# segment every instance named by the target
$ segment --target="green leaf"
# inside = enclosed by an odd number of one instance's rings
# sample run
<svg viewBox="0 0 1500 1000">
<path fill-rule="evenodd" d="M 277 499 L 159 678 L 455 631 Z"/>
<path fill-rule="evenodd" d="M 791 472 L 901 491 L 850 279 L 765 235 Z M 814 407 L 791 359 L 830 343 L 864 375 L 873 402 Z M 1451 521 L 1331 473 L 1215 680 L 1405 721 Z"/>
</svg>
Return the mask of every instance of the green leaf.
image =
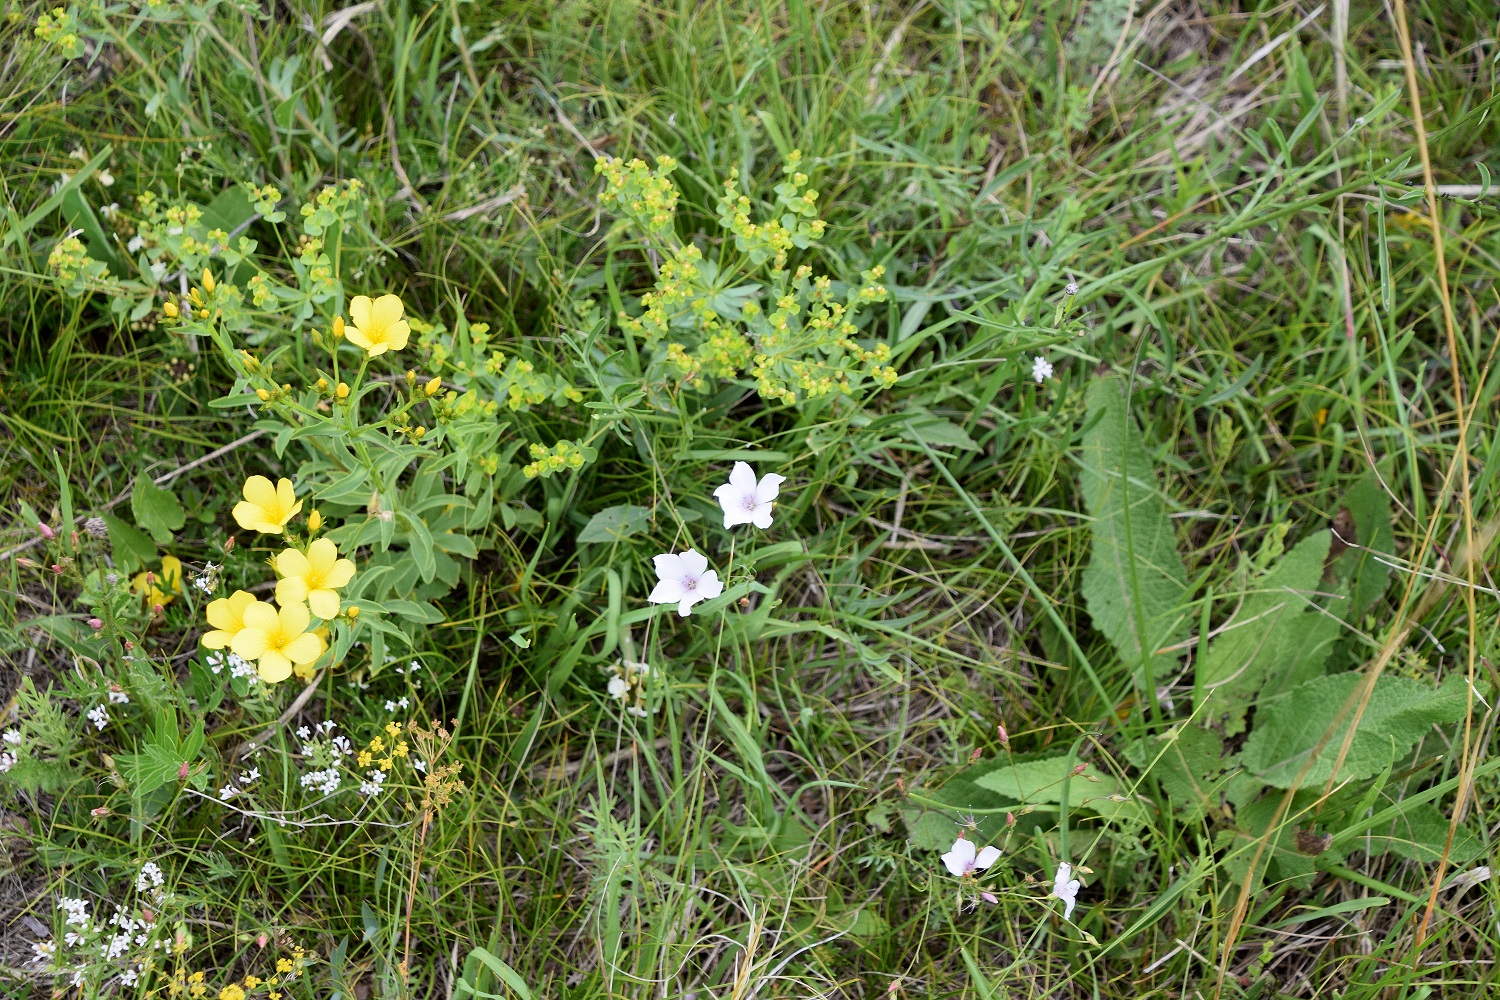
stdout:
<svg viewBox="0 0 1500 1000">
<path fill-rule="evenodd" d="M 1313 679 L 1258 711 L 1254 728 L 1244 747 L 1241 758 L 1246 768 L 1274 787 L 1289 788 L 1311 759 L 1312 763 L 1301 783 L 1308 787 L 1327 783 L 1354 713 L 1364 676 L 1357 671 Z M 1373 776 L 1393 760 L 1401 759 L 1433 724 L 1452 723 L 1463 719 L 1466 710 L 1465 678 L 1457 675 L 1435 690 L 1413 679 L 1383 674 L 1378 680 L 1355 733 L 1339 778 L 1356 780 Z M 1339 723 L 1314 760 L 1313 752 L 1338 717 Z"/>
<path fill-rule="evenodd" d="M 1405 811 L 1389 825 L 1374 829 L 1353 843 L 1354 848 L 1367 850 L 1371 856 L 1389 853 L 1422 863 L 1434 863 L 1441 859 L 1446 844 L 1450 821 L 1434 806 L 1420 803 Z M 1483 853 L 1483 847 L 1473 831 L 1461 824 L 1455 832 L 1449 860 L 1453 866 L 1462 867 L 1468 865 Z"/>
<path fill-rule="evenodd" d="M 1064 755 L 1045 759 L 1004 765 L 973 778 L 975 786 L 995 792 L 1009 804 L 1019 806 L 1061 802 L 1064 782 L 1070 771 L 1069 758 Z M 1111 796 L 1123 796 L 1119 785 L 1111 776 L 1101 773 L 1093 764 L 1087 764 L 1081 772 L 1072 776 L 1069 786 L 1069 811 L 1084 809 L 1106 817 L 1135 818 L 1140 817 L 1140 807 L 1134 802 L 1117 800 Z"/>
<path fill-rule="evenodd" d="M 148 531 L 157 543 L 166 544 L 173 540 L 173 533 L 185 525 L 185 513 L 180 503 L 170 491 L 159 488 L 147 478 L 137 478 L 131 497 L 131 505 L 137 524 Z"/>
<path fill-rule="evenodd" d="M 1131 762 L 1144 771 L 1154 774 L 1165 796 L 1175 810 L 1189 820 L 1201 817 L 1218 799 L 1226 768 L 1232 759 L 1225 761 L 1223 741 L 1216 732 L 1192 724 L 1184 724 L 1165 734 L 1137 741 L 1127 746 L 1126 755 Z"/>
<path fill-rule="evenodd" d="M 1389 498 L 1373 468 L 1361 476 L 1346 494 L 1335 517 L 1333 528 L 1336 538 L 1331 552 L 1333 577 L 1346 586 L 1350 598 L 1346 620 L 1357 623 L 1384 593 L 1388 585 L 1389 565 L 1379 557 L 1395 552 Z"/>
<path fill-rule="evenodd" d="M 152 539 L 124 521 L 112 515 L 104 515 L 112 550 L 112 556 L 115 567 L 120 573 L 128 575 L 155 561 L 158 549 Z"/>
<path fill-rule="evenodd" d="M 1186 572 L 1176 549 L 1174 529 L 1135 421 L 1128 411 L 1119 378 L 1104 378 L 1093 381 L 1086 390 L 1087 417 L 1081 457 L 1080 484 L 1087 509 L 1092 518 L 1092 558 L 1083 575 L 1082 589 L 1093 624 L 1108 637 L 1121 659 L 1132 667 L 1149 666 L 1149 677 L 1165 679 L 1178 661 L 1176 655 L 1155 652 L 1184 638 L 1186 625 L 1181 609 L 1187 596 Z"/>
<path fill-rule="evenodd" d="M 651 512 L 648 508 L 632 505 L 608 507 L 595 514 L 577 536 L 577 541 L 581 543 L 613 543 L 643 532 L 647 528 Z"/>
<path fill-rule="evenodd" d="M 1206 717 L 1224 718 L 1224 734 L 1231 736 L 1243 731 L 1246 711 L 1264 686 L 1270 695 L 1280 694 L 1318 674 L 1334 642 L 1340 637 L 1343 600 L 1333 601 L 1326 615 L 1311 604 L 1326 588 L 1321 582 L 1333 535 L 1325 529 L 1296 544 L 1271 570 L 1252 582 L 1230 621 L 1225 623 L 1198 664 L 1195 685 L 1198 704 L 1207 706 Z"/>
<path fill-rule="evenodd" d="M 912 407 L 902 426 L 904 438 L 920 443 L 925 443 L 934 448 L 958 449 L 978 452 L 979 447 L 962 427 L 919 407 Z"/>
</svg>

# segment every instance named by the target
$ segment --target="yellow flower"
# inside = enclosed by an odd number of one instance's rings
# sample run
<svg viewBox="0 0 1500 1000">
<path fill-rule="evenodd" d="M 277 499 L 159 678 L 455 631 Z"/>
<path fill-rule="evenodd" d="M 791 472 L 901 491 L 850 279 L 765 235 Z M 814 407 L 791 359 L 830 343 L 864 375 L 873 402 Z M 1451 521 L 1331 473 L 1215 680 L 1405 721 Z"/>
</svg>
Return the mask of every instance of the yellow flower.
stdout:
<svg viewBox="0 0 1500 1000">
<path fill-rule="evenodd" d="M 236 984 L 231 984 L 221 989 L 218 995 L 219 1000 L 245 1000 L 246 991 Z"/>
<path fill-rule="evenodd" d="M 384 728 L 384 731 L 393 738 L 399 736 L 401 730 L 399 725 L 393 722 L 389 722 Z"/>
<path fill-rule="evenodd" d="M 261 982 L 259 978 L 253 975 L 244 976 L 243 985 L 246 990 L 253 990 L 259 986 Z"/>
<path fill-rule="evenodd" d="M 147 582 L 148 573 L 144 572 L 135 575 L 132 579 L 131 587 L 136 593 L 147 595 L 150 606 L 163 605 L 171 602 L 176 594 L 181 594 L 182 565 L 179 559 L 171 555 L 163 555 L 160 569 L 154 572 L 155 581 L 151 583 Z"/>
<path fill-rule="evenodd" d="M 259 602 L 249 591 L 238 590 L 229 597 L 210 602 L 206 610 L 207 621 L 215 628 L 201 636 L 200 644 L 209 649 L 222 649 L 231 644 L 238 633 L 245 627 L 244 614 L 248 607 Z"/>
<path fill-rule="evenodd" d="M 237 503 L 232 512 L 235 519 L 241 527 L 270 534 L 281 534 L 287 522 L 301 510 L 302 503 L 296 500 L 291 480 L 283 478 L 273 487 L 269 479 L 263 476 L 255 475 L 246 480 L 243 489 L 244 501 Z"/>
<path fill-rule="evenodd" d="M 294 664 L 309 664 L 315 662 L 325 649 L 323 641 L 307 630 L 310 619 L 308 609 L 303 604 L 290 604 L 277 610 L 267 603 L 257 602 L 248 607 L 244 614 L 244 627 L 231 643 L 232 652 L 247 660 L 255 660 L 260 678 L 268 683 L 279 683 L 291 675 Z"/>
<path fill-rule="evenodd" d="M 321 513 L 315 508 L 309 515 L 307 519 L 308 532 L 314 533 L 318 531 L 322 525 L 323 521 Z"/>
<path fill-rule="evenodd" d="M 365 750 L 360 752 L 357 757 L 358 766 L 362 768 L 369 766 L 373 758 L 369 751 Z"/>
<path fill-rule="evenodd" d="M 306 553 L 294 549 L 286 549 L 276 557 L 276 570 L 282 577 L 276 588 L 276 601 L 283 606 L 307 601 L 314 615 L 329 621 L 338 615 L 340 604 L 337 589 L 347 584 L 355 573 L 355 565 L 351 560 L 339 558 L 337 548 L 331 540 L 322 538 L 311 542 Z"/>
<path fill-rule="evenodd" d="M 402 319 L 404 307 L 399 296 L 388 294 L 372 301 L 368 296 L 357 296 L 352 299 L 349 308 L 353 326 L 345 331 L 347 339 L 374 357 L 389 351 L 399 351 L 407 345 L 410 331 L 409 323 Z"/>
<path fill-rule="evenodd" d="M 277 958 L 276 969 L 278 973 L 283 973 L 290 972 L 293 966 L 291 960 L 284 958 Z"/>
</svg>

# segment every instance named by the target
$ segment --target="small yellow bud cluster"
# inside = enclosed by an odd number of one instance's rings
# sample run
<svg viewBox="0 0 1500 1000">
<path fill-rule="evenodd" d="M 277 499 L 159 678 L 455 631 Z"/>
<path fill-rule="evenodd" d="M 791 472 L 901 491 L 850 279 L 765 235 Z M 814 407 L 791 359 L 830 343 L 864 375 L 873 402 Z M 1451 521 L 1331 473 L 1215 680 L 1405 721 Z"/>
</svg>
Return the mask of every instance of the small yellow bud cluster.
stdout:
<svg viewBox="0 0 1500 1000">
<path fill-rule="evenodd" d="M 71 282 L 85 272 L 90 261 L 84 244 L 75 236 L 67 236 L 55 245 L 48 258 L 48 266 L 52 273 L 61 280 Z"/>
<path fill-rule="evenodd" d="M 64 58 L 71 59 L 83 55 L 83 45 L 77 33 L 77 24 L 73 16 L 65 7 L 57 6 L 50 13 L 44 12 L 38 16 L 35 32 L 36 39 L 54 46 Z"/>
</svg>

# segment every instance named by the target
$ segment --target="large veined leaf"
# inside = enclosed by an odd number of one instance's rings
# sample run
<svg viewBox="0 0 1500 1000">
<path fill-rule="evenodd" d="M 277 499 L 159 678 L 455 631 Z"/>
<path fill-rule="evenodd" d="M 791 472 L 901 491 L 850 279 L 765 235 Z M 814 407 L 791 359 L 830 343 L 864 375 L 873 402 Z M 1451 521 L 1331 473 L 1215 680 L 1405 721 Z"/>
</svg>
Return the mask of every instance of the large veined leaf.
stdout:
<svg viewBox="0 0 1500 1000">
<path fill-rule="evenodd" d="M 1346 587 L 1350 598 L 1346 620 L 1356 623 L 1384 593 L 1388 583 L 1389 567 L 1381 556 L 1394 552 L 1394 539 L 1390 521 L 1390 500 L 1374 469 L 1359 477 L 1344 497 L 1334 520 L 1333 576 Z"/>
<path fill-rule="evenodd" d="M 1328 781 L 1358 703 L 1358 690 L 1365 680 L 1361 672 L 1349 672 L 1313 679 L 1293 690 L 1288 696 L 1258 710 L 1255 726 L 1243 749 L 1241 759 L 1245 767 L 1268 784 L 1282 788 L 1290 787 L 1311 760 L 1302 784 L 1310 787 Z M 1366 779 L 1409 752 L 1433 724 L 1452 723 L 1464 718 L 1466 707 L 1465 679 L 1457 674 L 1436 690 L 1409 678 L 1384 674 L 1378 679 L 1339 774 L 1340 779 Z M 1314 758 L 1314 752 L 1337 718 L 1338 724 Z"/>
<path fill-rule="evenodd" d="M 1082 589 L 1092 621 L 1108 638 L 1123 661 L 1133 667 L 1149 667 L 1151 678 L 1166 679 L 1176 662 L 1176 655 L 1158 651 L 1181 640 L 1185 634 L 1186 572 L 1177 551 L 1175 533 L 1153 469 L 1134 420 L 1127 411 L 1122 384 L 1118 378 L 1102 378 L 1091 383 L 1086 391 L 1087 429 L 1083 439 L 1080 485 L 1088 512 L 1092 517 L 1092 559 L 1083 576 Z"/>
<path fill-rule="evenodd" d="M 1253 579 L 1230 621 L 1226 622 L 1197 665 L 1195 689 L 1199 705 L 1206 705 L 1207 718 L 1223 716 L 1226 736 L 1243 731 L 1246 711 L 1264 686 L 1268 695 L 1278 694 L 1318 675 L 1331 648 L 1343 630 L 1339 619 L 1346 603 L 1340 595 L 1325 612 L 1314 605 L 1323 590 L 1324 567 L 1334 536 L 1325 529 L 1299 542 L 1269 572 Z"/>
</svg>

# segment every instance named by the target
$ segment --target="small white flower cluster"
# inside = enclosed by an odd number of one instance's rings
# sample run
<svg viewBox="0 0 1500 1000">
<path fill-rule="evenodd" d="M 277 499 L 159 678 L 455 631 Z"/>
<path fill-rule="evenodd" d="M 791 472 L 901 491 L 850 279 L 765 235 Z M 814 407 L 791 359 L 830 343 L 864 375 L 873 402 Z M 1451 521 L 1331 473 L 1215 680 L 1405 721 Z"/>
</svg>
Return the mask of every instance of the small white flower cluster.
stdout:
<svg viewBox="0 0 1500 1000">
<path fill-rule="evenodd" d="M 121 705 L 130 703 L 130 699 L 127 693 L 116 686 L 112 686 L 107 694 L 108 703 Z"/>
<path fill-rule="evenodd" d="M 363 797 L 372 797 L 380 793 L 387 776 L 382 770 L 372 769 L 367 772 L 368 779 L 360 785 L 359 792 Z"/>
<path fill-rule="evenodd" d="M 89 902 L 81 898 L 59 897 L 58 904 L 65 932 L 61 943 L 52 939 L 32 943 L 33 963 L 50 965 L 58 976 L 66 976 L 73 987 L 80 987 L 87 981 L 96 986 L 114 976 L 125 986 L 135 986 L 152 962 L 145 956 L 153 947 L 159 950 L 165 946 L 154 934 L 160 925 L 148 910 L 137 917 L 116 904 L 113 916 L 96 922 L 91 918 Z M 145 862 L 137 874 L 135 885 L 138 892 L 151 891 L 155 899 L 171 899 L 160 891 L 164 881 L 160 867 L 153 862 Z"/>
<path fill-rule="evenodd" d="M 110 719 L 108 711 L 104 704 L 100 704 L 95 706 L 86 713 L 86 717 L 98 730 L 102 731 L 106 726 Z"/>
<path fill-rule="evenodd" d="M 211 562 L 207 562 L 200 574 L 192 578 L 192 585 L 206 595 L 211 595 L 217 590 L 222 567 Z"/>
<path fill-rule="evenodd" d="M 335 794 L 340 788 L 342 780 L 341 769 L 344 765 L 345 760 L 354 756 L 355 749 L 347 737 L 339 735 L 323 741 L 336 727 L 336 723 L 330 719 L 311 727 L 301 726 L 295 732 L 304 742 L 299 753 L 305 758 L 326 762 L 329 766 L 303 774 L 299 781 L 303 788 L 313 789 L 325 795 Z"/>
<path fill-rule="evenodd" d="M 644 719 L 649 713 L 645 707 L 646 701 L 645 690 L 650 671 L 649 663 L 621 659 L 610 667 L 610 677 L 607 684 L 607 690 L 610 696 L 622 702 L 627 713 Z"/>
<path fill-rule="evenodd" d="M 258 672 L 254 663 L 246 660 L 231 651 L 225 650 L 209 651 L 204 658 L 211 672 L 217 675 L 227 666 L 232 678 L 248 678 L 252 684 L 259 682 Z"/>
<path fill-rule="evenodd" d="M 394 668 L 397 674 L 414 674 L 420 671 L 422 667 L 418 661 L 414 660 L 410 662 L 409 668 L 406 669 L 399 667 Z"/>
<path fill-rule="evenodd" d="M 395 712 L 408 709 L 410 705 L 409 699 L 404 696 L 398 700 L 386 700 L 384 707 L 387 712 Z"/>
<path fill-rule="evenodd" d="M 0 752 L 0 773 L 8 772 L 18 761 L 18 752 L 21 746 L 23 738 L 19 729 L 11 728 L 0 734 L 0 741 L 4 745 Z"/>
<path fill-rule="evenodd" d="M 146 892 L 160 889 L 163 885 L 164 879 L 160 867 L 154 862 L 148 861 L 143 864 L 135 882 L 137 892 Z"/>
</svg>

